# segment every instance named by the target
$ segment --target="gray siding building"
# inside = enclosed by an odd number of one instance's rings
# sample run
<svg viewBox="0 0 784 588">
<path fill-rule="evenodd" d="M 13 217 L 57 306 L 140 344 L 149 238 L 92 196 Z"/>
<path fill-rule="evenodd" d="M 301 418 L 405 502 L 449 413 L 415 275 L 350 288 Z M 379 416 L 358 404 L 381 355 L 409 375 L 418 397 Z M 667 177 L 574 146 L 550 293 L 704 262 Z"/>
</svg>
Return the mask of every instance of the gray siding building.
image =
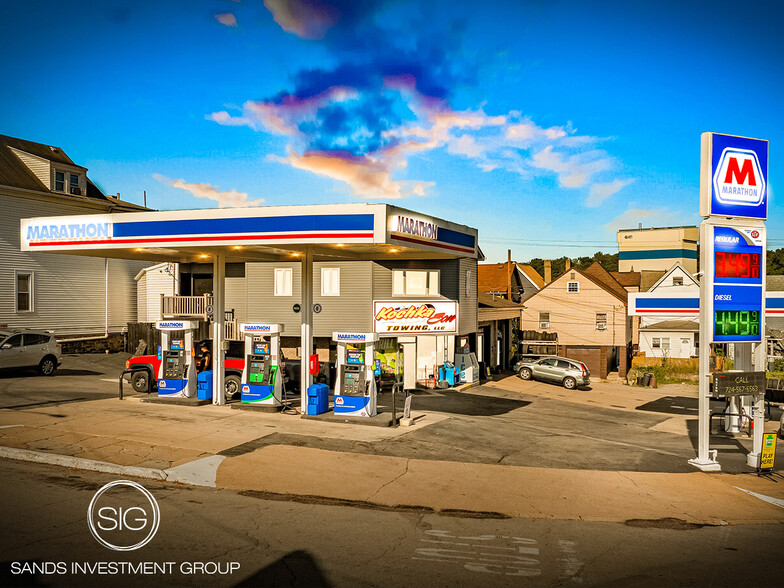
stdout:
<svg viewBox="0 0 784 588">
<path fill-rule="evenodd" d="M 136 284 L 133 276 L 150 263 L 129 260 L 24 252 L 20 250 L 20 220 L 32 216 L 85 215 L 146 209 L 103 194 L 87 177 L 87 169 L 74 163 L 60 148 L 4 136 L 0 136 L 0 230 L 0 325 L 53 330 L 58 337 L 79 336 L 94 336 L 123 331 L 128 323 L 136 321 Z"/>
</svg>

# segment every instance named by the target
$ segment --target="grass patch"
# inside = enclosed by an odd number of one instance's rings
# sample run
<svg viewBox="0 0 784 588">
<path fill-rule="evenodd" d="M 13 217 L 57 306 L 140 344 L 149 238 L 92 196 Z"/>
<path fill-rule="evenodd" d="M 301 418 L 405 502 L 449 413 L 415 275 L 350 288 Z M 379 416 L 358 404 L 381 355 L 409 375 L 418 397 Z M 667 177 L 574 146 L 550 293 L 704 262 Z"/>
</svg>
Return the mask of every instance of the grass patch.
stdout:
<svg viewBox="0 0 784 588">
<path fill-rule="evenodd" d="M 698 385 L 699 371 L 697 367 L 691 367 L 664 362 L 662 365 L 639 365 L 632 368 L 628 374 L 628 380 L 631 385 L 636 385 L 637 377 L 642 376 L 646 373 L 651 373 L 656 379 L 659 385 L 665 384 L 682 383 Z"/>
</svg>

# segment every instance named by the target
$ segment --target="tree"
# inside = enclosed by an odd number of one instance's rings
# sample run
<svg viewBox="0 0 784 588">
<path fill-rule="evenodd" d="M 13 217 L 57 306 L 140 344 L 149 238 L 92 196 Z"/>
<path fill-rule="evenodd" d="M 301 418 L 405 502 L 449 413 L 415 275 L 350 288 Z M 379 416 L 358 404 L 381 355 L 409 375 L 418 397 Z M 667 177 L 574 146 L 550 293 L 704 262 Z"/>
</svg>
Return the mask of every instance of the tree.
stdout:
<svg viewBox="0 0 784 588">
<path fill-rule="evenodd" d="M 779 249 L 767 251 L 767 273 L 770 275 L 784 275 L 784 248 L 779 248 Z"/>
</svg>

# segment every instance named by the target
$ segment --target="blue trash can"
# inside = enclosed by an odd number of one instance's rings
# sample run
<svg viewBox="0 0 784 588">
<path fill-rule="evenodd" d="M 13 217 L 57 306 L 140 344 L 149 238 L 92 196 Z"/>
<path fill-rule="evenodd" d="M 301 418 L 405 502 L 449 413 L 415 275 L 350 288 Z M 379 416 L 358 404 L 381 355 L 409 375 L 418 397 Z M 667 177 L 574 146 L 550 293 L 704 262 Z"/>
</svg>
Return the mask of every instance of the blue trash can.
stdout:
<svg viewBox="0 0 784 588">
<path fill-rule="evenodd" d="M 315 415 L 325 413 L 328 411 L 328 400 L 329 388 L 326 384 L 318 383 L 308 387 L 307 392 L 308 398 L 307 415 Z"/>
<path fill-rule="evenodd" d="M 197 398 L 211 400 L 213 397 L 213 370 L 199 372 L 197 376 Z"/>
</svg>

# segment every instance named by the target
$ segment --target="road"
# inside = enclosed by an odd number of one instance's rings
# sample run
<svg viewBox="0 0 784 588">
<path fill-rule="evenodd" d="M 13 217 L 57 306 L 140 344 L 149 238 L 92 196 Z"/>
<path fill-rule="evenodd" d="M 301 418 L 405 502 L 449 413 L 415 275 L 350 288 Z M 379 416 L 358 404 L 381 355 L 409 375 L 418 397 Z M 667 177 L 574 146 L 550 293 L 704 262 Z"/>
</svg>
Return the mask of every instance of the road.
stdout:
<svg viewBox="0 0 784 588">
<path fill-rule="evenodd" d="M 781 548 L 784 537 L 783 525 L 694 527 L 675 521 L 643 521 L 627 524 L 541 519 L 489 519 L 452 517 L 405 510 L 384 510 L 322 504 L 267 500 L 228 491 L 172 485 L 145 480 L 140 482 L 154 495 L 161 509 L 160 529 L 149 544 L 136 551 L 115 552 L 99 544 L 89 533 L 86 520 L 87 507 L 98 488 L 116 477 L 49 466 L 4 460 L 0 464 L 4 492 L 0 509 L 0 582 L 5 586 L 275 586 L 505 586 L 528 587 L 583 586 L 756 586 L 781 586 Z M 101 562 L 146 562 L 173 562 L 170 568 L 150 575 L 70 573 L 75 562 L 83 567 Z M 50 574 L 26 574 L 23 562 L 36 562 L 40 568 L 49 562 Z M 196 562 L 213 562 L 213 574 L 192 573 Z M 232 561 L 240 565 L 233 573 L 227 573 Z"/>
<path fill-rule="evenodd" d="M 105 398 L 118 397 L 118 379 L 125 367 L 125 361 L 131 354 L 93 354 L 64 355 L 61 367 L 56 370 L 54 375 L 49 377 L 41 376 L 34 370 L 0 370 L 0 408 L 22 409 L 47 407 L 65 403 L 76 403 Z M 130 392 L 130 385 L 126 383 L 125 388 Z"/>
</svg>

